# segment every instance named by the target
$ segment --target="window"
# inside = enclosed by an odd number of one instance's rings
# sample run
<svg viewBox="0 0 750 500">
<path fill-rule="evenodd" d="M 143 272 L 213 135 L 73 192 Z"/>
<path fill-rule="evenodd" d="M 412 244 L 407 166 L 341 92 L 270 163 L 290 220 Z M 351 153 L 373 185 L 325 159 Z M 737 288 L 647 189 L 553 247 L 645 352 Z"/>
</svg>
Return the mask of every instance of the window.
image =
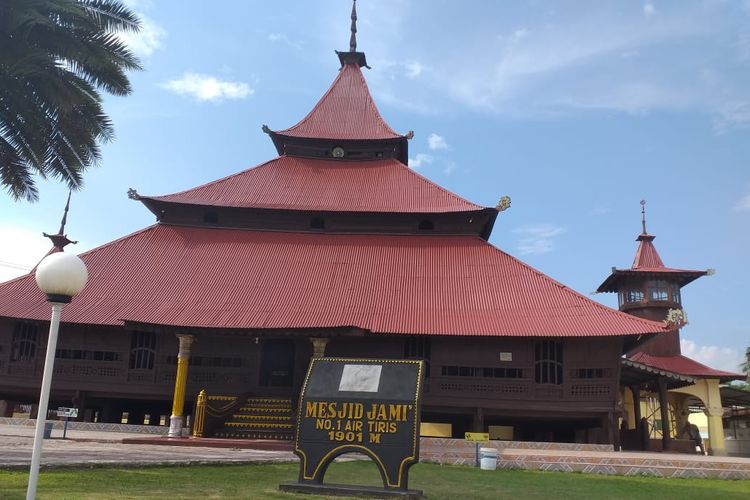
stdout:
<svg viewBox="0 0 750 500">
<path fill-rule="evenodd" d="M 660 280 L 653 280 L 647 282 L 647 287 L 649 295 L 650 300 L 657 301 L 665 301 L 669 300 L 669 285 L 666 281 Z"/>
<path fill-rule="evenodd" d="M 144 332 L 134 331 L 131 337 L 131 347 L 129 365 L 129 369 L 144 369 L 151 370 L 154 366 L 154 362 L 156 346 L 156 337 L 154 333 L 150 332 Z"/>
<path fill-rule="evenodd" d="M 517 368 L 468 367 L 456 366 L 442 366 L 441 372 L 443 376 L 477 377 L 490 378 L 523 378 L 523 369 Z"/>
<path fill-rule="evenodd" d="M 605 375 L 605 370 L 602 368 L 581 368 L 573 370 L 573 374 L 574 378 L 583 379 L 603 378 Z"/>
<path fill-rule="evenodd" d="M 111 351 L 95 351 L 76 349 L 57 349 L 56 354 L 57 359 L 83 360 L 104 361 L 119 361 L 121 355 L 117 352 Z"/>
<path fill-rule="evenodd" d="M 406 338 L 404 345 L 404 357 L 414 359 L 423 359 L 425 362 L 425 376 L 429 377 L 430 373 L 431 345 L 431 340 L 429 337 L 421 336 L 411 336 Z"/>
<path fill-rule="evenodd" d="M 539 384 L 553 384 L 558 385 L 562 384 L 563 378 L 563 348 L 561 342 L 549 341 L 546 341 L 535 344 L 535 382 Z"/>
<path fill-rule="evenodd" d="M 680 303 L 680 287 L 677 283 L 673 283 L 672 286 L 671 293 L 672 291 L 671 298 L 672 302 Z"/>
<path fill-rule="evenodd" d="M 644 294 L 642 290 L 636 289 L 630 289 L 626 291 L 626 302 L 640 302 L 644 300 Z"/>
<path fill-rule="evenodd" d="M 17 323 L 14 328 L 11 358 L 12 361 L 31 361 L 35 360 L 37 341 L 37 326 L 30 323 Z"/>
</svg>

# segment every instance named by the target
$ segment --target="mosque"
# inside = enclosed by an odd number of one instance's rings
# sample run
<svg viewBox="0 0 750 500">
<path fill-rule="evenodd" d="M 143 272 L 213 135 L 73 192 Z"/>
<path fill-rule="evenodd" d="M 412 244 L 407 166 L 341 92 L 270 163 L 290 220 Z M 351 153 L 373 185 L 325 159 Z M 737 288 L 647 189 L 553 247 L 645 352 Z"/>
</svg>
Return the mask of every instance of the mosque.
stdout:
<svg viewBox="0 0 750 500">
<path fill-rule="evenodd" d="M 395 132 L 382 117 L 368 89 L 362 68 L 368 68 L 365 54 L 356 49 L 356 15 L 353 10 L 350 50 L 337 52 L 340 67 L 330 88 L 299 123 L 283 130 L 263 126 L 279 156 L 248 170 L 178 193 L 146 197 L 131 189 L 129 196 L 155 215 L 156 224 L 81 254 L 91 276 L 86 289 L 65 308 L 55 364 L 50 406 L 77 406 L 80 420 L 170 426 L 170 435 L 181 435 L 187 427 L 197 436 L 291 439 L 295 405 L 310 357 L 417 358 L 427 361 L 422 418 L 424 435 L 462 437 L 466 431 L 489 432 L 493 439 L 602 443 L 633 449 L 679 449 L 688 407 L 700 403 L 708 416 L 712 453 L 724 453 L 719 383 L 741 376 L 708 368 L 679 354 L 681 288 L 707 272 L 668 268 L 662 263 L 644 223 L 633 267 L 614 270 L 598 289 L 619 294 L 619 310 L 610 309 L 569 288 L 487 242 L 496 220 L 510 204 L 505 198 L 495 207 L 482 207 L 435 184 L 407 166 L 410 132 Z M 0 284 L 0 416 L 10 416 L 17 405 L 38 400 L 50 309 L 31 274 Z M 69 251 L 63 227 L 53 236 L 53 251 Z M 660 413 L 647 414 L 647 398 L 660 401 Z"/>
</svg>

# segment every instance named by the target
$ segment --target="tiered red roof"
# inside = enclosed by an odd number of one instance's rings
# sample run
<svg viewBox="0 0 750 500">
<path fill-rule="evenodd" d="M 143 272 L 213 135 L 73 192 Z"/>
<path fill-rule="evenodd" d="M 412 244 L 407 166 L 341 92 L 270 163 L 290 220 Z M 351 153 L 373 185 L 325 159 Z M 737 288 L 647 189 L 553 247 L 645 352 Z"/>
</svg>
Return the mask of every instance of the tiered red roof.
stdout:
<svg viewBox="0 0 750 500">
<path fill-rule="evenodd" d="M 629 360 L 669 372 L 700 378 L 711 378 L 718 379 L 725 381 L 744 379 L 745 375 L 737 373 L 713 369 L 682 355 L 670 356 L 656 356 L 643 352 L 638 352 L 629 357 Z"/>
<path fill-rule="evenodd" d="M 121 326 L 125 322 L 194 327 L 243 329 L 276 329 L 330 327 L 355 327 L 380 334 L 588 337 L 662 333 L 665 326 L 612 310 L 577 293 L 475 236 L 325 234 L 274 232 L 157 225 L 80 255 L 88 267 L 90 278 L 86 289 L 64 310 L 64 322 Z M 47 321 L 49 309 L 31 274 L 0 286 L 0 316 Z"/>
<path fill-rule="evenodd" d="M 597 292 L 616 292 L 621 288 L 620 280 L 628 277 L 650 275 L 657 279 L 659 275 L 669 275 L 672 279 L 677 278 L 680 286 L 684 286 L 702 276 L 706 275 L 709 271 L 679 269 L 666 267 L 653 244 L 654 236 L 647 233 L 643 231 L 637 238 L 639 244 L 631 269 L 613 269 L 609 277 L 598 287 Z"/>
<path fill-rule="evenodd" d="M 353 161 L 282 156 L 258 166 L 219 180 L 182 192 L 165 196 L 140 198 L 147 204 L 151 200 L 167 202 L 215 206 L 244 207 L 274 209 L 352 212 L 389 212 L 434 213 L 476 211 L 485 209 L 468 201 L 435 184 L 393 158 L 368 161 Z"/>
<path fill-rule="evenodd" d="M 296 137 L 349 140 L 370 140 L 397 139 L 405 137 L 397 133 L 384 121 L 375 104 L 359 66 L 355 64 L 345 64 L 329 89 L 308 115 L 297 124 L 287 129 L 274 132 L 275 134 Z"/>
</svg>

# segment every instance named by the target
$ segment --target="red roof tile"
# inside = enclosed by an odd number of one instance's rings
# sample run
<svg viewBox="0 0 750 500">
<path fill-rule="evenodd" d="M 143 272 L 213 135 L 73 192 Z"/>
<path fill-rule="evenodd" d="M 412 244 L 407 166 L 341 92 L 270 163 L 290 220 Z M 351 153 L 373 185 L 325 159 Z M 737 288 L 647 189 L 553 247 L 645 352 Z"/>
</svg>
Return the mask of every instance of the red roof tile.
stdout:
<svg viewBox="0 0 750 500">
<path fill-rule="evenodd" d="M 629 357 L 629 359 L 636 362 L 662 370 L 685 375 L 704 378 L 718 378 L 724 380 L 744 379 L 745 375 L 736 373 L 713 369 L 682 355 L 664 357 L 651 355 L 644 352 L 639 352 Z"/>
<path fill-rule="evenodd" d="M 144 198 L 170 202 L 218 206 L 245 207 L 276 209 L 365 212 L 405 212 L 428 213 L 457 212 L 483 210 L 481 206 L 471 203 L 426 179 L 395 159 L 387 159 L 367 161 L 352 161 L 282 156 L 242 172 L 180 193 L 150 198 Z"/>
<path fill-rule="evenodd" d="M 654 236 L 646 234 L 642 234 L 637 238 L 640 243 L 631 269 L 650 268 L 664 268 L 664 265 L 653 243 Z"/>
<path fill-rule="evenodd" d="M 392 139 L 404 137 L 391 129 L 381 116 L 371 96 L 360 68 L 353 64 L 345 64 L 329 89 L 306 117 L 291 128 L 275 132 L 279 134 L 294 137 L 352 140 L 375 139 Z"/>
<path fill-rule="evenodd" d="M 573 337 L 634 335 L 663 332 L 663 325 L 612 310 L 577 293 L 478 238 L 469 236 L 357 235 L 271 232 L 156 225 L 80 255 L 89 269 L 88 287 L 63 311 L 63 322 L 118 325 L 124 321 L 193 327 L 236 328 L 296 328 L 353 326 L 377 333 L 398 334 Z M 47 320 L 50 311 L 31 274 L 0 285 L 0 316 Z"/>
</svg>

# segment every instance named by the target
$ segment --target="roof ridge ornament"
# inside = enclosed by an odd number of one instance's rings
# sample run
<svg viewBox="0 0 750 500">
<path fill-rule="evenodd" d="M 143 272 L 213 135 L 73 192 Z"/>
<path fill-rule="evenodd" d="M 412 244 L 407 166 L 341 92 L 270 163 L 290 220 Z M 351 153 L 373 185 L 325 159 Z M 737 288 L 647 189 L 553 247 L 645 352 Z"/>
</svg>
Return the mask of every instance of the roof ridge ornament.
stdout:
<svg viewBox="0 0 750 500">
<path fill-rule="evenodd" d="M 642 199 L 640 202 L 642 209 L 641 211 L 642 215 L 642 234 L 646 235 L 647 233 L 648 235 L 646 228 L 646 214 L 645 210 L 646 200 Z"/>
<path fill-rule="evenodd" d="M 50 235 L 45 232 L 42 233 L 44 237 L 48 238 L 52 241 L 53 247 L 61 251 L 69 244 L 77 244 L 77 241 L 69 240 L 64 232 L 68 213 L 72 190 L 69 190 L 69 192 L 64 210 L 63 216 L 61 220 L 61 224 L 57 234 Z"/>
</svg>

